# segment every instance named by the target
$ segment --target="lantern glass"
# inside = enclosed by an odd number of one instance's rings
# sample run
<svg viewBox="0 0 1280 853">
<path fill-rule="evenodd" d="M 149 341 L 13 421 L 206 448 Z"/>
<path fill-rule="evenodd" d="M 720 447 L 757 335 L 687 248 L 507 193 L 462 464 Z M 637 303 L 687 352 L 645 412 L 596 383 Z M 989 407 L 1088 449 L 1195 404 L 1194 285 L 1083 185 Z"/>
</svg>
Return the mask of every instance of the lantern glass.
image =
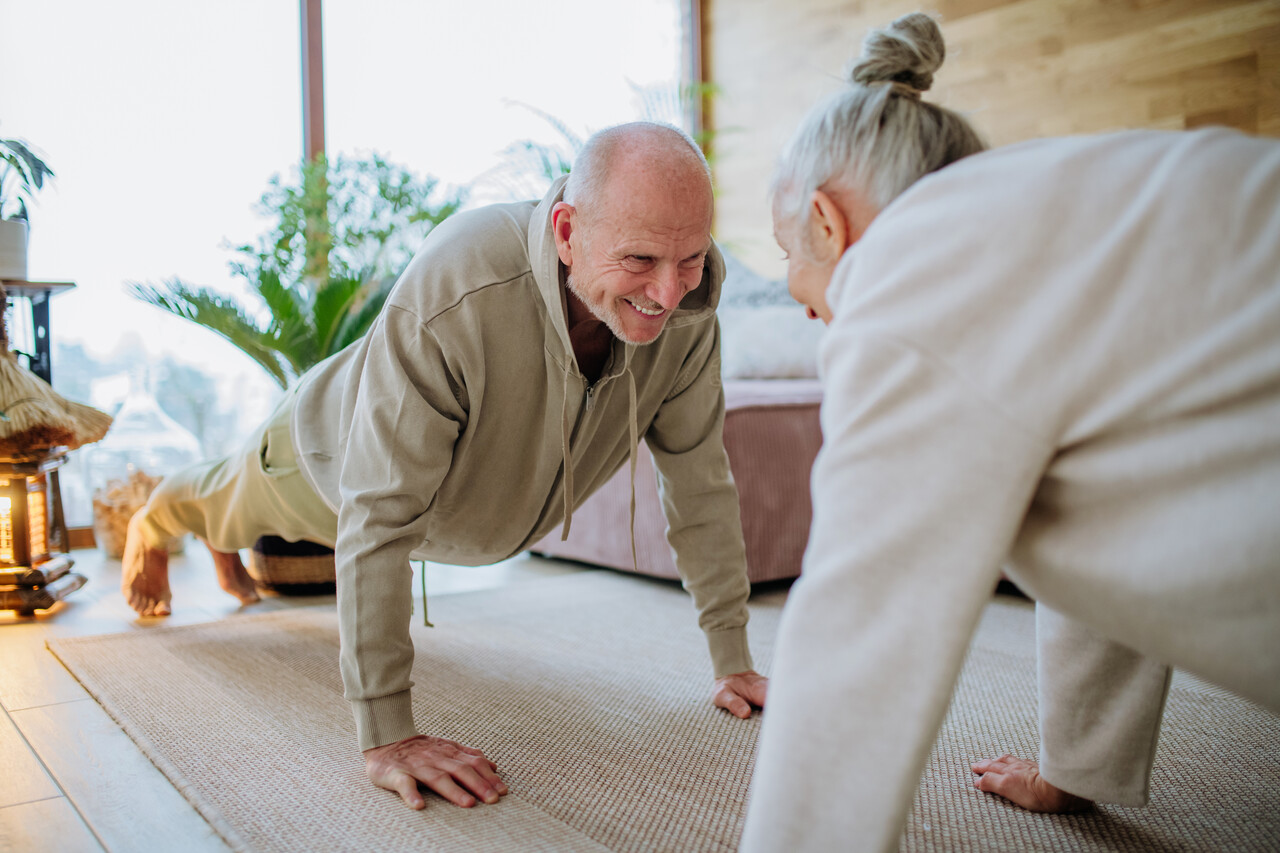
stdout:
<svg viewBox="0 0 1280 853">
<path fill-rule="evenodd" d="M 43 474 L 28 476 L 10 476 L 6 485 L 0 487 L 0 567 L 33 567 L 49 559 L 50 504 L 48 500 L 46 478 Z"/>
<path fill-rule="evenodd" d="M 15 563 L 12 509 L 12 498 L 7 496 L 0 496 L 0 564 L 11 565 Z"/>
<path fill-rule="evenodd" d="M 28 510 L 29 546 L 32 564 L 45 561 L 49 558 L 48 532 L 49 524 L 45 477 L 27 479 L 28 489 L 27 498 Z"/>
</svg>

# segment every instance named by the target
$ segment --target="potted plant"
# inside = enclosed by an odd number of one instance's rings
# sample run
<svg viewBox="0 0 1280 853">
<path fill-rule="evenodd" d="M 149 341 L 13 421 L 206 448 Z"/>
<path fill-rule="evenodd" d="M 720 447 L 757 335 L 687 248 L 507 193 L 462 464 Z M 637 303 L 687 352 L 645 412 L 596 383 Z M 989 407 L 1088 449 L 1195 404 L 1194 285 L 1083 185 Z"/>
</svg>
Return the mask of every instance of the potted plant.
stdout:
<svg viewBox="0 0 1280 853">
<path fill-rule="evenodd" d="M 0 138 L 0 279 L 27 279 L 28 203 L 43 186 L 46 178 L 54 177 L 54 173 L 41 158 L 34 153 L 24 140 Z"/>
<path fill-rule="evenodd" d="M 309 368 L 363 336 L 383 306 L 396 279 L 427 232 L 462 207 L 463 193 L 441 191 L 436 178 L 418 176 L 375 155 L 362 159 L 337 158 L 333 163 L 322 156 L 302 164 L 289 181 L 274 176 L 260 200 L 259 209 L 275 222 L 255 243 L 237 246 L 231 272 L 248 284 L 252 297 L 249 303 L 208 287 L 194 286 L 174 277 L 158 286 L 134 283 L 130 289 L 135 297 L 207 328 L 227 339 L 260 365 L 284 389 Z M 260 585 L 285 592 L 316 592 L 333 588 L 333 551 L 313 543 L 290 543 L 276 537 L 265 537 L 257 543 L 248 569 Z"/>
<path fill-rule="evenodd" d="M 259 201 L 259 209 L 276 221 L 255 243 L 236 247 L 231 272 L 248 284 L 253 297 L 248 303 L 216 290 L 171 278 L 159 286 L 134 283 L 130 288 L 135 297 L 219 333 L 255 361 L 284 389 L 307 369 L 361 337 L 378 314 L 396 278 L 430 229 L 459 209 L 464 197 L 459 193 L 439 193 L 436 179 L 420 177 L 375 155 L 367 159 L 327 161 L 323 156 L 302 165 L 289 183 L 276 175 Z"/>
</svg>

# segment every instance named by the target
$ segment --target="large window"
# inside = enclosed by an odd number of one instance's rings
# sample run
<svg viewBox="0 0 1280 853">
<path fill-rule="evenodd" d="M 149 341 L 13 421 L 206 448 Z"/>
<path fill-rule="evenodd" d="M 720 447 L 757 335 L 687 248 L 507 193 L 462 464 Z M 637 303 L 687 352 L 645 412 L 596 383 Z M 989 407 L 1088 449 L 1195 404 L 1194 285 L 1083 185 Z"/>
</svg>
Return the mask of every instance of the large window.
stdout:
<svg viewBox="0 0 1280 853">
<path fill-rule="evenodd" d="M 7 6 L 0 42 L 0 135 L 30 141 L 57 174 L 31 212 L 30 279 L 75 281 L 77 288 L 53 301 L 54 386 L 66 395 L 114 412 L 133 384 L 146 383 L 168 414 L 196 435 L 206 455 L 226 451 L 268 412 L 280 392 L 261 369 L 219 336 L 131 299 L 126 284 L 178 278 L 244 296 L 244 287 L 228 272 L 232 246 L 251 243 L 266 225 L 254 208 L 270 177 L 295 169 L 302 151 L 299 8 L 297 0 L 223 0 L 213 4 L 164 0 L 44 0 Z M 609 124 L 643 116 L 679 122 L 681 23 L 679 0 L 326 0 L 323 13 L 327 149 L 330 154 L 375 154 L 468 190 L 472 205 L 527 194 L 539 186 L 538 170 L 518 156 L 524 140 L 571 154 L 572 139 Z M 71 524 L 88 524 L 90 479 L 79 457 L 63 477 Z"/>
</svg>

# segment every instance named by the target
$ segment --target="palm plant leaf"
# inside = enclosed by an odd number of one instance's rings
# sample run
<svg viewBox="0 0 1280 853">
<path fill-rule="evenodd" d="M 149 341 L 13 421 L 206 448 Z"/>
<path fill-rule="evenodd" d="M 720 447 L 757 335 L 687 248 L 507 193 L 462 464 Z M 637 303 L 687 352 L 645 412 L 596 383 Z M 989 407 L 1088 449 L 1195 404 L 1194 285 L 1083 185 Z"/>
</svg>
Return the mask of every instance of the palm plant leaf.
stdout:
<svg viewBox="0 0 1280 853">
<path fill-rule="evenodd" d="M 271 322 L 268 330 L 281 357 L 289 363 L 294 374 L 299 375 L 315 362 L 318 349 L 315 333 L 309 320 L 310 313 L 306 295 L 293 288 L 285 286 L 278 273 L 270 269 L 262 269 L 254 283 L 255 287 L 271 314 Z"/>
<path fill-rule="evenodd" d="M 52 177 L 54 173 L 40 157 L 33 153 L 27 145 L 16 139 L 0 140 L 0 148 L 12 152 L 14 156 L 5 156 L 5 160 L 16 166 L 23 174 L 26 180 L 34 189 L 38 190 L 42 188 L 45 177 Z"/>
<path fill-rule="evenodd" d="M 177 279 L 168 279 L 161 287 L 132 283 L 128 287 L 134 297 L 177 316 L 205 327 L 225 338 L 259 364 L 282 388 L 286 388 L 290 377 L 280 357 L 277 345 L 271 333 L 262 331 L 258 325 L 238 304 L 213 290 L 192 287 Z"/>
<path fill-rule="evenodd" d="M 45 178 L 54 176 L 53 172 L 42 159 L 38 156 L 24 143 L 16 139 L 0 139 L 0 215 L 4 214 L 6 208 L 13 202 L 17 208 L 14 218 L 24 221 L 29 219 L 26 201 L 43 187 Z"/>
<path fill-rule="evenodd" d="M 397 279 L 393 276 L 385 276 L 380 278 L 368 280 L 347 305 L 340 322 L 335 330 L 329 349 L 331 353 L 337 352 L 364 336 L 383 308 Z"/>
<path fill-rule="evenodd" d="M 321 360 L 338 351 L 333 345 L 342 322 L 350 310 L 353 302 L 361 292 L 364 282 L 361 277 L 332 278 L 317 290 L 312 307 L 313 326 L 318 342 L 317 354 Z"/>
</svg>

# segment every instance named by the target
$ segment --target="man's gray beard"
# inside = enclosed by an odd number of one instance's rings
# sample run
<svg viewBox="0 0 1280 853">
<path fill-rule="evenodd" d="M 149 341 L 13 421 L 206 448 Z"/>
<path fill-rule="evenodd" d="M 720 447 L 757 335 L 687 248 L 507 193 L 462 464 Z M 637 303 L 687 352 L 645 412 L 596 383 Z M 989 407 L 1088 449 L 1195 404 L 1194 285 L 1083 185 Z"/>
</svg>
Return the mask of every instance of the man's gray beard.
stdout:
<svg viewBox="0 0 1280 853">
<path fill-rule="evenodd" d="M 602 308 L 598 308 L 589 298 L 583 289 L 578 286 L 571 272 L 566 272 L 566 286 L 591 313 L 595 317 L 606 325 L 614 336 L 625 343 L 636 346 L 644 346 L 654 343 L 659 338 L 660 334 L 650 341 L 634 341 L 625 336 L 620 329 L 621 324 L 620 319 L 616 311 L 610 314 Z"/>
</svg>

